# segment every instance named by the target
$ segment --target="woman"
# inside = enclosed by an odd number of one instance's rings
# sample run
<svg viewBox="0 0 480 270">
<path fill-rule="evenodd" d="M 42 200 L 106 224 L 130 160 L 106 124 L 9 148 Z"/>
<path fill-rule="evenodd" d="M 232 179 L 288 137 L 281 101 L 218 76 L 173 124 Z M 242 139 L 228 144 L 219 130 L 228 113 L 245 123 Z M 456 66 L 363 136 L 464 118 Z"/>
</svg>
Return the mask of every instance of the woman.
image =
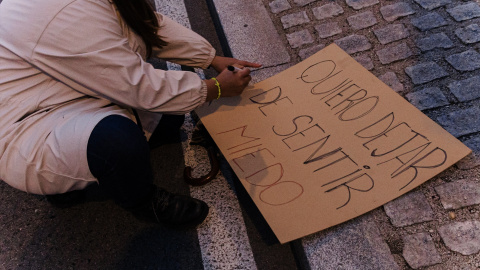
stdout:
<svg viewBox="0 0 480 270">
<path fill-rule="evenodd" d="M 208 213 L 208 206 L 203 202 L 186 196 L 174 195 L 153 185 L 148 143 L 134 116 L 135 110 L 141 111 L 142 117 L 163 114 L 183 115 L 207 101 L 241 94 L 251 79 L 247 68 L 235 73 L 227 71 L 226 66 L 234 64 L 250 67 L 260 67 L 260 65 L 230 58 L 215 56 L 215 51 L 206 40 L 162 15 L 155 13 L 146 0 L 4 0 L 0 5 L 0 178 L 11 186 L 29 193 L 51 195 L 81 190 L 94 182 L 112 196 L 116 202 L 140 217 L 175 226 L 194 226 L 200 224 Z M 144 60 L 148 57 L 156 57 L 188 66 L 203 68 L 211 66 L 220 73 L 215 79 L 202 80 L 192 72 L 156 70 Z"/>
</svg>

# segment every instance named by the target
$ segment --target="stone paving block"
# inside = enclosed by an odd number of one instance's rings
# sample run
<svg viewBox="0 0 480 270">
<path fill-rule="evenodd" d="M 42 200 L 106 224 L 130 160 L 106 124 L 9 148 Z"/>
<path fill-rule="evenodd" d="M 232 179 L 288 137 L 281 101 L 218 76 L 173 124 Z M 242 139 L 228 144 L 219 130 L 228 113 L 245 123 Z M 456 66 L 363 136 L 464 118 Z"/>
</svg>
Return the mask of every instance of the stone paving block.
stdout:
<svg viewBox="0 0 480 270">
<path fill-rule="evenodd" d="M 438 264 L 442 262 L 441 256 L 439 254 L 431 237 L 428 233 L 418 233 L 411 235 L 405 235 L 403 238 L 404 245 L 403 252 L 403 256 L 411 268 L 415 269 L 419 269 L 417 268 Z"/>
<path fill-rule="evenodd" d="M 287 0 L 276 0 L 271 2 L 270 1 L 269 5 L 272 12 L 276 14 L 289 9 L 292 8 Z"/>
<path fill-rule="evenodd" d="M 459 81 L 455 81 L 449 84 L 448 87 L 458 100 L 462 102 L 472 100 L 478 98 L 480 98 L 480 88 L 479 90 L 480 82 L 480 76 L 473 76 L 473 77 L 463 80 Z"/>
<path fill-rule="evenodd" d="M 286 29 L 294 26 L 299 25 L 306 23 L 310 21 L 305 11 L 301 11 L 303 12 L 299 12 L 286 15 L 281 17 L 281 21 L 283 25 L 283 28 Z"/>
<path fill-rule="evenodd" d="M 413 0 L 420 5 L 425 9 L 430 10 L 452 3 L 452 1 L 450 0 Z"/>
<path fill-rule="evenodd" d="M 299 51 L 299 55 L 301 58 L 303 60 L 307 58 L 324 48 L 326 46 L 323 44 L 319 44 L 306 48 L 302 49 Z"/>
<path fill-rule="evenodd" d="M 464 28 L 457 29 L 455 32 L 456 36 L 461 39 L 463 43 L 468 44 L 475 43 L 480 41 L 480 26 L 476 24 L 471 24 Z"/>
<path fill-rule="evenodd" d="M 341 48 L 349 54 L 351 54 L 362 51 L 369 50 L 372 46 L 371 44 L 365 36 L 361 35 L 355 35 L 355 34 L 336 40 L 335 39 L 335 43 Z"/>
<path fill-rule="evenodd" d="M 378 50 L 376 53 L 379 58 L 380 62 L 383 64 L 388 64 L 396 61 L 405 59 L 413 55 L 413 53 L 406 43 L 401 43 L 401 44 L 384 48 L 385 49 Z"/>
<path fill-rule="evenodd" d="M 434 62 L 427 62 L 425 63 L 421 63 L 417 65 L 405 68 L 405 71 L 412 80 L 414 84 L 422 84 L 428 82 L 447 76 L 448 74 L 444 69 Z"/>
<path fill-rule="evenodd" d="M 435 12 L 433 12 L 426 15 L 417 18 L 413 18 L 411 21 L 413 25 L 422 31 L 425 31 L 444 26 L 448 24 L 446 20 L 439 14 Z"/>
<path fill-rule="evenodd" d="M 463 142 L 464 144 L 472 150 L 472 153 L 466 157 L 456 164 L 459 168 L 464 170 L 471 169 L 475 167 L 480 166 L 480 135 L 477 135 L 477 136 Z"/>
<path fill-rule="evenodd" d="M 469 220 L 464 222 L 456 222 L 442 226 L 438 230 L 443 241 L 448 248 L 453 251 L 461 253 L 463 255 L 470 255 L 478 253 L 480 250 L 480 221 Z"/>
<path fill-rule="evenodd" d="M 466 180 L 459 180 L 452 182 L 443 184 L 439 186 L 435 187 L 435 191 L 439 196 L 442 204 L 445 209 L 457 209 L 468 206 L 473 205 L 480 204 L 480 184 L 472 181 Z"/>
<path fill-rule="evenodd" d="M 319 20 L 320 20 L 337 16 L 344 13 L 344 12 L 343 8 L 339 5 L 335 3 L 330 3 L 325 5 L 318 7 L 313 8 L 312 11 L 315 17 Z"/>
<path fill-rule="evenodd" d="M 261 1 L 253 0 L 232 1 L 226 0 L 213 0 L 215 7 L 222 12 L 218 12 L 219 17 L 233 55 L 235 58 L 248 60 L 254 62 L 262 63 L 264 68 L 284 64 L 290 61 L 290 55 L 279 34 L 271 20 L 259 20 L 256 18 L 270 18 L 270 13 Z M 243 28 L 239 32 L 239 26 L 249 25 Z"/>
<path fill-rule="evenodd" d="M 465 109 L 460 109 L 453 111 L 449 113 L 443 114 L 436 118 L 436 120 L 440 125 L 454 136 L 458 137 L 464 135 L 480 131 L 480 107 L 472 107 Z"/>
<path fill-rule="evenodd" d="M 294 0 L 294 3 L 298 6 L 304 6 L 317 0 Z"/>
<path fill-rule="evenodd" d="M 400 270 L 399 266 L 395 262 L 387 244 L 383 239 L 372 217 L 367 214 L 363 216 L 335 227 L 304 238 L 301 240 L 309 263 L 309 269 L 334 270 L 380 270 L 384 269 L 395 270 Z"/>
<path fill-rule="evenodd" d="M 469 50 L 458 54 L 454 54 L 447 57 L 446 58 L 447 62 L 449 62 L 456 70 L 463 71 L 472 71 L 476 69 L 480 68 L 480 54 L 474 50 Z"/>
<path fill-rule="evenodd" d="M 410 35 L 408 29 L 402 24 L 392 24 L 380 29 L 374 30 L 374 33 L 381 44 L 387 44 L 394 41 L 400 40 L 409 36 Z"/>
<path fill-rule="evenodd" d="M 372 59 L 366 55 L 361 55 L 353 58 L 358 62 L 365 68 L 368 70 L 372 70 L 374 67 L 374 65 Z"/>
<path fill-rule="evenodd" d="M 430 221 L 434 219 L 434 214 L 432 209 L 428 203 L 424 195 L 418 191 L 414 191 L 406 194 L 384 205 L 385 212 L 389 216 L 392 223 L 395 227 L 401 227 L 423 222 Z"/>
<path fill-rule="evenodd" d="M 420 110 L 422 110 L 434 108 L 444 106 L 449 104 L 448 100 L 438 87 L 432 87 L 430 88 L 425 88 L 421 90 L 409 93 L 405 96 L 410 103 Z"/>
<path fill-rule="evenodd" d="M 302 45 L 307 44 L 313 43 L 314 40 L 310 33 L 309 34 L 308 30 L 302 30 L 300 31 L 294 32 L 290 34 L 287 34 L 287 39 L 293 49 L 294 48 L 301 47 Z"/>
<path fill-rule="evenodd" d="M 404 2 L 399 2 L 394 4 L 381 7 L 380 11 L 383 17 L 386 21 L 393 21 L 399 18 L 407 16 L 415 13 L 415 12 L 408 3 Z"/>
<path fill-rule="evenodd" d="M 378 23 L 372 11 L 368 11 L 359 14 L 348 17 L 347 20 L 349 24 L 353 29 L 358 30 L 366 28 L 374 25 Z"/>
<path fill-rule="evenodd" d="M 480 17 L 480 7 L 477 3 L 473 2 L 471 2 L 466 4 L 447 9 L 447 12 L 457 21 L 463 21 L 478 17 Z"/>
<path fill-rule="evenodd" d="M 379 79 L 393 89 L 395 92 L 400 93 L 404 91 L 404 87 L 402 83 L 400 82 L 398 78 L 394 72 L 386 72 L 386 73 L 378 77 Z"/>
<path fill-rule="evenodd" d="M 348 5 L 354 9 L 358 10 L 363 8 L 371 6 L 379 3 L 379 1 L 377 0 L 346 0 L 347 5 Z"/>
<path fill-rule="evenodd" d="M 340 26 L 339 26 L 337 22 L 333 22 L 329 23 L 322 24 L 315 26 L 315 28 L 320 38 L 324 38 L 328 37 L 333 36 L 342 32 L 342 30 Z"/>
<path fill-rule="evenodd" d="M 429 36 L 418 40 L 416 44 L 420 49 L 423 52 L 435 49 L 436 48 L 452 48 L 454 45 L 452 41 L 444 32 L 440 33 L 433 34 Z"/>
</svg>

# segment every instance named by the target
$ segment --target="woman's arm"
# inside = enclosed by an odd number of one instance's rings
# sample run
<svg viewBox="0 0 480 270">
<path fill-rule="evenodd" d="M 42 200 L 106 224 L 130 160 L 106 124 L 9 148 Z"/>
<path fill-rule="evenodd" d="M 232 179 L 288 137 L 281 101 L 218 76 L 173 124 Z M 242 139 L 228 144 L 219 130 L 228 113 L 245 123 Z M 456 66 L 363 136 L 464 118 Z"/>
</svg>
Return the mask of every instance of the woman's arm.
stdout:
<svg viewBox="0 0 480 270">
<path fill-rule="evenodd" d="M 207 96 L 207 85 L 195 73 L 178 71 L 167 71 L 156 69 L 130 48 L 127 38 L 123 36 L 123 32 L 116 16 L 112 11 L 110 6 L 100 6 L 91 1 L 75 1 L 56 15 L 51 21 L 38 40 L 31 57 L 31 63 L 42 71 L 76 91 L 91 96 L 105 98 L 118 105 L 156 112 L 173 113 L 185 113 L 194 109 L 205 101 Z"/>
<path fill-rule="evenodd" d="M 160 27 L 158 34 L 169 44 L 161 48 L 157 47 L 153 48 L 153 56 L 167 60 L 176 63 L 205 69 L 211 65 L 217 72 L 220 72 L 227 68 L 228 65 L 234 65 L 257 68 L 261 67 L 260 64 L 249 62 L 227 57 L 215 56 L 215 51 L 208 41 L 196 33 L 165 16 L 157 13 Z"/>
<path fill-rule="evenodd" d="M 158 32 L 162 39 L 169 44 L 161 48 L 153 48 L 153 56 L 167 60 L 176 63 L 205 69 L 210 66 L 220 73 L 216 78 L 221 88 L 221 97 L 226 97 L 240 95 L 251 79 L 250 75 L 250 70 L 247 68 L 235 73 L 226 70 L 228 65 L 234 65 L 242 67 L 247 67 L 260 68 L 260 64 L 240 60 L 233 58 L 219 56 L 215 56 L 215 51 L 208 41 L 193 31 L 175 22 L 167 17 L 157 13 L 159 20 L 160 28 Z M 207 87 L 207 101 L 215 99 L 220 95 L 215 80 L 205 80 Z"/>
<path fill-rule="evenodd" d="M 183 65 L 205 69 L 209 67 L 215 57 L 216 52 L 209 42 L 198 34 L 174 21 L 166 16 L 157 13 L 160 28 L 158 32 L 162 39 L 169 44 L 161 48 L 155 47 L 153 48 L 152 57 L 156 57 L 175 63 Z"/>
</svg>

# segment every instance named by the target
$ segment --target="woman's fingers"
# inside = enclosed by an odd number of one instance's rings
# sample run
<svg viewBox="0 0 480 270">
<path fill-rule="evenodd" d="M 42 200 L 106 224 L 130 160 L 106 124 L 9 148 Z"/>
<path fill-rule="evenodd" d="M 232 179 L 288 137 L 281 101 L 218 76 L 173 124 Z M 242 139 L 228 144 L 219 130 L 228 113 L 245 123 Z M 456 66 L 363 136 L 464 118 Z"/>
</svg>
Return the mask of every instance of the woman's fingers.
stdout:
<svg viewBox="0 0 480 270">
<path fill-rule="evenodd" d="M 261 64 L 251 62 L 228 57 L 218 56 L 216 56 L 212 62 L 211 65 L 217 72 L 220 72 L 226 68 L 230 65 L 240 67 L 238 68 L 245 67 L 258 68 L 262 66 Z"/>
<path fill-rule="evenodd" d="M 245 67 L 249 67 L 256 68 L 262 67 L 262 65 L 258 63 L 250 62 L 246 61 L 238 60 L 237 64 L 241 65 Z"/>
<path fill-rule="evenodd" d="M 251 73 L 250 69 L 246 68 L 243 68 L 237 72 L 243 77 L 249 77 L 250 73 Z"/>
</svg>

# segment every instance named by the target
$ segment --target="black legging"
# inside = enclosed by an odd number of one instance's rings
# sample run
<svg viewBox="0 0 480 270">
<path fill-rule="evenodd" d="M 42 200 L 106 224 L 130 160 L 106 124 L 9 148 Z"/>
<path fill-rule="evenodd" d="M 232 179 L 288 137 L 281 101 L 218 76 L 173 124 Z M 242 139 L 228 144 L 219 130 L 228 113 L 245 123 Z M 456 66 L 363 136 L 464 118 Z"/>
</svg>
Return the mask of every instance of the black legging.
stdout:
<svg viewBox="0 0 480 270">
<path fill-rule="evenodd" d="M 146 203 L 150 200 L 153 189 L 153 175 L 150 160 L 150 150 L 146 139 L 143 133 L 137 125 L 131 120 L 123 116 L 115 115 L 111 115 L 101 120 L 93 130 L 88 141 L 87 152 L 88 165 L 92 174 L 98 179 L 100 188 L 112 197 L 121 206 L 127 209 L 133 209 Z"/>
</svg>

